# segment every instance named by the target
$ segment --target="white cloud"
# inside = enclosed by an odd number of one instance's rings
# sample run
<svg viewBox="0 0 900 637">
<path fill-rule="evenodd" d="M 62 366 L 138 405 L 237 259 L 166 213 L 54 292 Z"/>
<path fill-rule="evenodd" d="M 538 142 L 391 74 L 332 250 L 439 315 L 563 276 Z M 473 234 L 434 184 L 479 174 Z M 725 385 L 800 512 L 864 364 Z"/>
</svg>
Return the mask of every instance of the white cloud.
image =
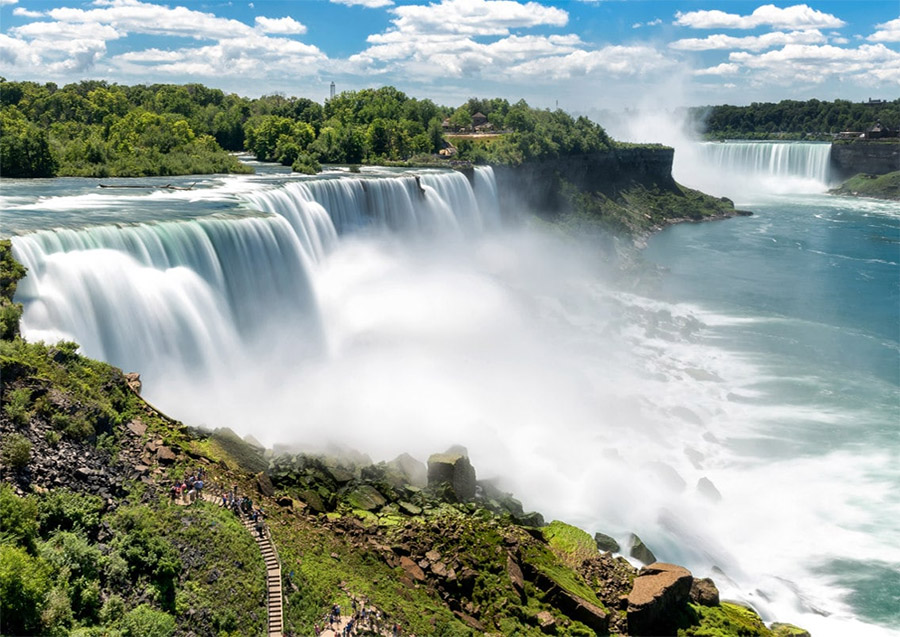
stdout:
<svg viewBox="0 0 900 637">
<path fill-rule="evenodd" d="M 288 34 L 304 34 L 307 30 L 306 26 L 290 17 L 276 18 L 276 19 L 259 16 L 255 18 L 257 30 L 262 33 L 290 35 Z"/>
<path fill-rule="evenodd" d="M 864 83 L 879 81 L 900 82 L 900 53 L 886 47 L 882 44 L 862 45 L 857 48 L 846 48 L 829 45 L 812 45 L 790 44 L 781 49 L 757 55 L 745 52 L 731 52 L 729 60 L 757 73 L 759 79 L 779 84 L 793 84 L 797 82 L 820 83 L 829 79 L 852 79 Z"/>
<path fill-rule="evenodd" d="M 704 29 L 730 28 L 735 29 L 750 29 L 762 26 L 769 26 L 776 29 L 807 29 L 838 28 L 844 26 L 845 22 L 835 16 L 815 10 L 804 4 L 781 8 L 770 4 L 761 6 L 748 15 L 732 14 L 717 10 L 701 10 L 684 13 L 680 12 L 676 13 L 675 25 Z"/>
<path fill-rule="evenodd" d="M 21 7 L 17 7 L 13 9 L 13 15 L 21 17 L 36 18 L 40 18 L 44 16 L 43 12 L 29 10 Z"/>
<path fill-rule="evenodd" d="M 635 29 L 647 26 L 656 26 L 662 24 L 662 19 L 658 18 L 644 23 L 638 22 L 633 24 L 631 27 Z"/>
<path fill-rule="evenodd" d="M 834 44 L 847 44 L 849 43 L 849 39 L 839 36 L 833 36 L 830 41 Z"/>
<path fill-rule="evenodd" d="M 732 50 L 736 49 L 756 51 L 794 43 L 801 44 L 814 44 L 826 42 L 825 36 L 819 30 L 807 30 L 787 33 L 778 31 L 755 36 L 735 37 L 722 34 L 715 34 L 702 38 L 690 38 L 677 40 L 669 44 L 672 49 L 691 51 L 718 50 Z"/>
<path fill-rule="evenodd" d="M 643 75 L 669 68 L 675 63 L 648 46 L 608 46 L 598 50 L 577 50 L 567 55 L 536 59 L 513 66 L 509 70 L 510 74 L 535 78 L 567 79 L 572 77 L 588 75 L 597 72 L 618 76 L 633 75 Z"/>
<path fill-rule="evenodd" d="M 526 28 L 540 26 L 566 26 L 569 14 L 564 10 L 531 2 L 523 4 L 512 0 L 443 0 L 439 3 L 401 6 L 391 10 L 397 17 L 392 20 L 395 30 L 409 35 L 437 33 L 451 33 L 463 35 L 506 35 L 514 28 Z"/>
<path fill-rule="evenodd" d="M 307 27 L 290 17 L 277 18 L 257 17 L 254 26 L 181 6 L 172 7 L 135 0 L 95 0 L 89 9 L 61 7 L 44 12 L 43 17 L 50 18 L 12 28 L 0 41 L 0 66 L 14 66 L 18 73 L 71 79 L 71 73 L 127 77 L 196 75 L 213 78 L 255 78 L 282 77 L 287 73 L 305 75 L 317 73 L 329 60 L 319 49 L 292 38 L 276 36 L 303 34 Z M 157 42 L 162 45 L 109 57 L 106 44 L 133 34 L 157 36 Z M 195 47 L 184 47 L 181 40 L 170 51 L 164 48 L 165 37 L 192 38 L 200 43 Z"/>
<path fill-rule="evenodd" d="M 867 38 L 869 41 L 878 42 L 900 42 L 900 18 L 899 18 L 880 24 L 876 25 L 876 32 Z"/>
<path fill-rule="evenodd" d="M 737 74 L 739 70 L 739 65 L 734 63 L 722 63 L 716 66 L 693 71 L 693 74 L 698 76 L 705 75 L 720 76 Z"/>
<path fill-rule="evenodd" d="M 10 5 L 17 4 L 18 0 L 0 0 L 0 6 Z"/>
<path fill-rule="evenodd" d="M 335 4 L 340 4 L 350 6 L 362 6 L 368 8 L 377 8 L 394 5 L 393 0 L 329 0 Z"/>
</svg>

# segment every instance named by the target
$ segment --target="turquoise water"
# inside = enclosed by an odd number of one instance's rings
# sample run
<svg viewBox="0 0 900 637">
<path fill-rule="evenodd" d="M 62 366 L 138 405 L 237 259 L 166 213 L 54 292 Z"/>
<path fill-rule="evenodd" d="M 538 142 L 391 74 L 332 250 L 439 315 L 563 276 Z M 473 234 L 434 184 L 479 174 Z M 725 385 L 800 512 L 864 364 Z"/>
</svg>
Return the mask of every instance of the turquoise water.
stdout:
<svg viewBox="0 0 900 637">
<path fill-rule="evenodd" d="M 900 533 L 900 486 L 897 470 L 900 448 L 900 203 L 806 195 L 761 197 L 739 204 L 755 213 L 753 217 L 713 223 L 672 227 L 652 238 L 644 256 L 666 270 L 655 293 L 673 302 L 689 302 L 743 320 L 710 329 L 707 338 L 727 342 L 727 348 L 744 354 L 759 370 L 760 378 L 748 385 L 748 395 L 731 397 L 733 401 L 768 409 L 770 413 L 756 422 L 755 435 L 730 441 L 735 451 L 752 463 L 768 461 L 787 491 L 807 482 L 809 496 L 824 504 L 834 528 L 833 535 L 793 548 L 802 566 L 842 591 L 841 598 L 859 618 L 900 631 L 900 564 L 896 550 Z M 816 458 L 840 464 L 832 476 L 821 473 Z M 861 538 L 863 545 L 856 552 L 844 543 Z"/>
</svg>

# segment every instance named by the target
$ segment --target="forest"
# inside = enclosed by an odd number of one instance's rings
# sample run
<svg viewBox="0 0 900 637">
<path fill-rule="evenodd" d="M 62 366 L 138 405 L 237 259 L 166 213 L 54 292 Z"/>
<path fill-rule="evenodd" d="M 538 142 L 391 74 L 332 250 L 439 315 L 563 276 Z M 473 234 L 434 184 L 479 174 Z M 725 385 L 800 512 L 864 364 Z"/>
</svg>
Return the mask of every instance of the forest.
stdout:
<svg viewBox="0 0 900 637">
<path fill-rule="evenodd" d="M 442 125 L 447 118 L 455 128 L 468 128 L 476 112 L 485 115 L 494 129 L 505 132 L 487 140 L 463 140 L 453 157 L 478 162 L 512 163 L 608 148 L 613 144 L 602 128 L 584 117 L 574 118 L 566 113 L 532 108 L 523 99 L 511 105 L 506 99 L 470 99 L 456 109 L 413 98 L 392 87 L 344 92 L 321 104 L 307 98 L 270 95 L 249 99 L 198 84 L 177 85 L 165 84 L 126 86 L 99 81 L 84 81 L 60 87 L 52 83 L 12 82 L 0 78 L 0 166 L 5 177 L 41 177 L 62 176 L 119 177 L 252 171 L 233 155 L 246 150 L 259 160 L 278 162 L 299 172 L 316 173 L 322 164 L 375 164 L 395 162 L 427 163 L 436 161 L 437 153 L 447 146 Z"/>
<path fill-rule="evenodd" d="M 777 103 L 753 103 L 748 106 L 721 105 L 700 107 L 689 109 L 689 118 L 695 129 L 709 139 L 830 139 L 842 132 L 849 131 L 864 132 L 878 122 L 885 126 L 895 130 L 900 126 L 900 98 L 892 101 L 874 100 L 866 102 L 852 102 L 847 100 L 823 101 L 812 99 L 807 101 L 783 100 Z"/>
</svg>

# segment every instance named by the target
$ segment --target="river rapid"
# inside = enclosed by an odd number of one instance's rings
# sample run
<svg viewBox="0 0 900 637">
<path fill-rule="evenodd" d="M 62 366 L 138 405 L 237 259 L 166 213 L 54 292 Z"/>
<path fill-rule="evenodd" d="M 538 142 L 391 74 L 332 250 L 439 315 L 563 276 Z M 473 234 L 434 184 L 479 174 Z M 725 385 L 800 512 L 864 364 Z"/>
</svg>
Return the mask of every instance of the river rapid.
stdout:
<svg viewBox="0 0 900 637">
<path fill-rule="evenodd" d="M 96 179 L 5 180 L 2 189 L 2 230 L 29 271 L 16 296 L 25 306 L 22 330 L 28 339 L 75 339 L 87 354 L 142 373 L 145 397 L 186 423 L 228 427 L 272 445 L 294 445 L 316 450 L 358 449 L 381 461 L 406 451 L 421 459 L 456 442 L 466 445 L 480 477 L 496 477 L 531 508 L 625 542 L 633 531 L 663 560 L 684 564 L 698 576 L 713 576 L 725 598 L 751 604 L 768 621 L 796 622 L 816 635 L 888 635 L 900 630 L 900 403 L 900 205 L 825 196 L 820 147 L 696 146 L 675 152 L 692 160 L 675 169 L 679 181 L 734 198 L 752 217 L 670 227 L 652 237 L 643 253 L 645 275 L 623 277 L 613 255 L 531 224 L 521 211 L 499 210 L 491 169 L 479 168 L 472 182 L 455 172 L 370 170 L 358 176 L 337 170 L 311 180 L 261 166 L 258 175 L 106 181 L 106 185 L 194 185 L 192 190 L 98 188 Z"/>
</svg>

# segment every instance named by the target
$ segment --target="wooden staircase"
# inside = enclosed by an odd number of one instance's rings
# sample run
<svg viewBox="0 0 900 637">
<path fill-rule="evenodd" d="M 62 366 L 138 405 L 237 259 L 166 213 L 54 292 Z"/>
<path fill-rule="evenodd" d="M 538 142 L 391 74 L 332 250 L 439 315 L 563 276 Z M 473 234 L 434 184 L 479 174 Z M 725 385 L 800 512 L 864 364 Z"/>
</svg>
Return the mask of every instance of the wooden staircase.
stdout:
<svg viewBox="0 0 900 637">
<path fill-rule="evenodd" d="M 240 516 L 241 521 L 256 541 L 265 562 L 267 574 L 266 580 L 267 598 L 268 637 L 283 637 L 283 602 L 281 569 L 278 555 L 267 528 L 264 529 L 262 538 L 257 532 L 253 522 L 245 513 L 241 511 Z M 221 498 L 209 493 L 203 493 L 203 499 L 213 504 L 221 505 Z"/>
</svg>

